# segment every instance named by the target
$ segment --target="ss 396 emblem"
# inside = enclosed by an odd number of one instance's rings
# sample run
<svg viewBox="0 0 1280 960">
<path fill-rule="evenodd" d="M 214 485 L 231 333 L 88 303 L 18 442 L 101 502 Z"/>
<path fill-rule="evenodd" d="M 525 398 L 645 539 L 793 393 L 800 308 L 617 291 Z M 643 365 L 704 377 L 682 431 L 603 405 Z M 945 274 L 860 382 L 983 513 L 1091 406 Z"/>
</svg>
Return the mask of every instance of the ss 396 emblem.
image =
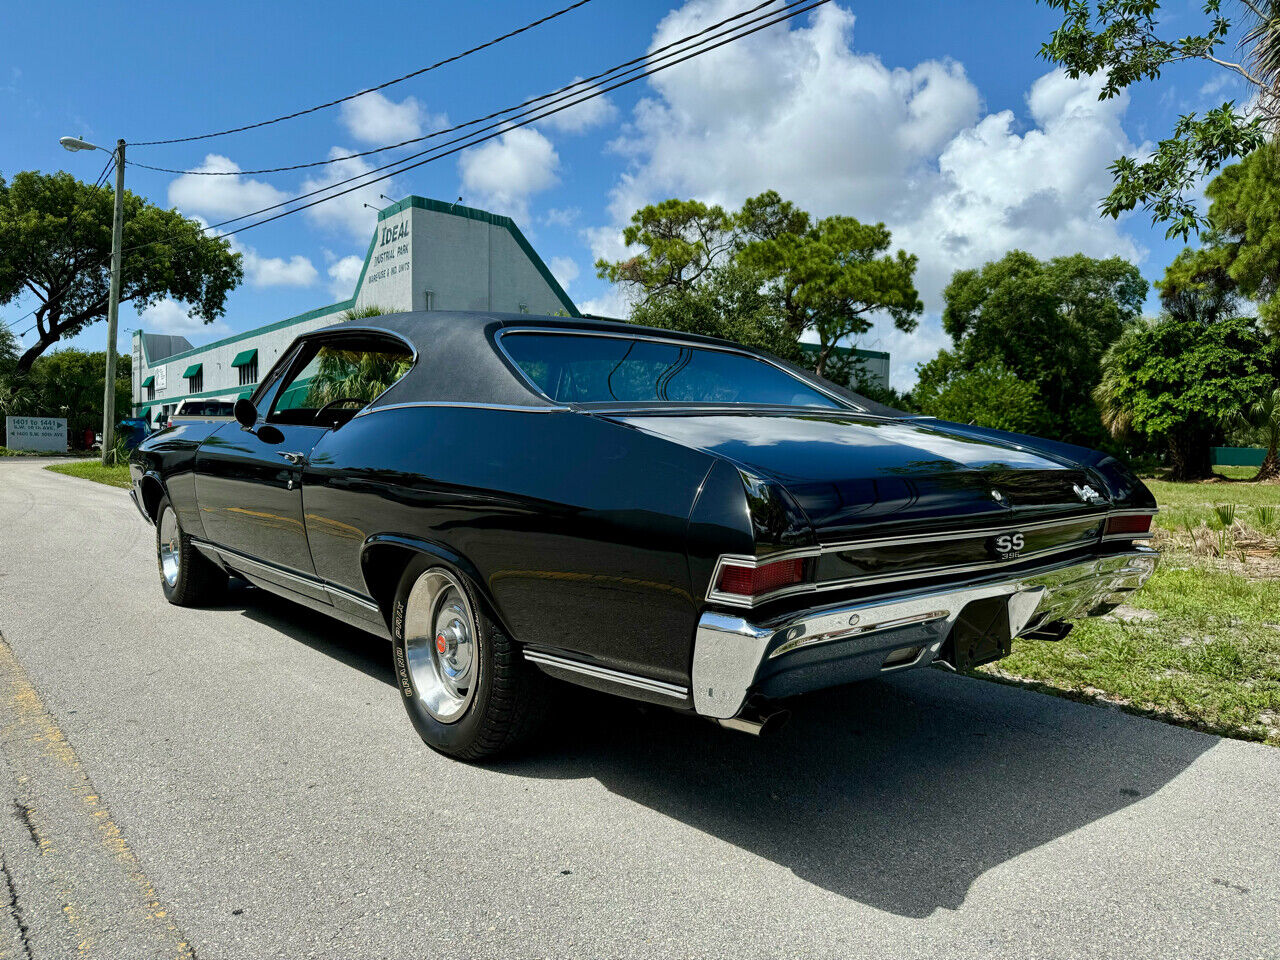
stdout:
<svg viewBox="0 0 1280 960">
<path fill-rule="evenodd" d="M 1025 547 L 1025 539 L 1022 532 L 1011 532 L 993 537 L 988 541 L 989 550 L 1000 559 L 1007 559 L 1016 556 Z"/>
</svg>

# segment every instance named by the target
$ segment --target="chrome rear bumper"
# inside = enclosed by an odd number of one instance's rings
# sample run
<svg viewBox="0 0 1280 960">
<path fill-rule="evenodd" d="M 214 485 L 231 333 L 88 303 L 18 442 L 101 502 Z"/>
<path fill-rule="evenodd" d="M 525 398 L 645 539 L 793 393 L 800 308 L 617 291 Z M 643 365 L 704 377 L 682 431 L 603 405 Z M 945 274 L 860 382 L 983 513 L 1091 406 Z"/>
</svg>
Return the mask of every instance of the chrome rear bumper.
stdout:
<svg viewBox="0 0 1280 960">
<path fill-rule="evenodd" d="M 757 625 L 735 615 L 707 611 L 701 616 L 696 633 L 692 671 L 692 695 L 696 713 L 717 719 L 737 716 L 753 689 L 767 683 L 790 694 L 834 685 L 885 671 L 927 665 L 937 656 L 961 612 L 971 601 L 1007 597 L 1010 636 L 1017 637 L 1053 622 L 1100 614 L 1119 604 L 1125 594 L 1139 588 L 1154 571 L 1159 554 L 1147 547 L 1094 559 L 1057 564 L 1013 575 L 995 576 L 920 592 L 900 593 L 851 603 L 806 610 Z M 920 649 L 907 659 L 887 660 L 897 651 Z"/>
</svg>

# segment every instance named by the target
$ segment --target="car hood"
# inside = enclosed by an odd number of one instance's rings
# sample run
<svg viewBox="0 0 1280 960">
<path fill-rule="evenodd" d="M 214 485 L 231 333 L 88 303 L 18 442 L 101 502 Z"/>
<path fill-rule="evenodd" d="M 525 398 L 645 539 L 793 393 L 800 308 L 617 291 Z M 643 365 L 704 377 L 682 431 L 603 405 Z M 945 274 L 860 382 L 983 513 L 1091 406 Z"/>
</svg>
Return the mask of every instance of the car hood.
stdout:
<svg viewBox="0 0 1280 960">
<path fill-rule="evenodd" d="M 727 460 L 748 474 L 780 484 L 809 518 L 820 541 L 848 536 L 850 530 L 908 521 L 926 528 L 1034 519 L 1079 512 L 1096 512 L 1102 504 L 1084 502 L 1077 488 L 1102 486 L 1083 465 L 1022 444 L 949 432 L 940 421 L 925 419 L 885 419 L 839 414 L 749 411 L 700 414 L 627 413 L 610 419 Z"/>
</svg>

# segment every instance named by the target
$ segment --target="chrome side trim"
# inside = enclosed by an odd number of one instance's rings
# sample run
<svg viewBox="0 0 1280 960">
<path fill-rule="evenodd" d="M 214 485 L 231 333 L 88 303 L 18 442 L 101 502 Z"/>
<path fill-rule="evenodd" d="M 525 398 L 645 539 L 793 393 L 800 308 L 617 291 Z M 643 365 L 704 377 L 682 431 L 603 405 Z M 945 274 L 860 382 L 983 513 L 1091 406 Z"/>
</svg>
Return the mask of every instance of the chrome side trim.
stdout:
<svg viewBox="0 0 1280 960">
<path fill-rule="evenodd" d="M 692 674 L 692 697 L 697 713 L 714 718 L 729 718 L 739 713 L 762 666 L 774 656 L 783 656 L 805 647 L 841 641 L 841 652 L 847 655 L 853 643 L 855 653 L 876 654 L 893 643 L 893 630 L 928 630 L 928 641 L 912 640 L 925 646 L 924 654 L 908 666 L 925 665 L 935 657 L 960 613 L 972 600 L 1006 596 L 1010 634 L 1016 637 L 1045 623 L 1082 618 L 1101 608 L 1108 609 L 1145 582 L 1157 566 L 1158 553 L 1141 546 L 1132 551 L 1084 561 L 1062 563 L 1006 577 L 993 577 L 926 591 L 893 594 L 864 601 L 803 611 L 758 625 L 736 616 L 706 610 L 701 616 L 695 634 Z"/>
<path fill-rule="evenodd" d="M 524 654 L 525 659 L 533 663 L 616 683 L 683 701 L 688 698 L 688 688 L 681 686 L 617 670 L 570 659 L 551 654 L 525 649 Z"/>
<path fill-rule="evenodd" d="M 239 566 L 245 567 L 287 580 L 315 590 L 322 590 L 332 598 L 340 598 L 381 616 L 381 608 L 371 599 L 344 588 L 329 584 L 316 578 L 307 577 L 255 559 L 238 551 L 191 537 L 192 544 L 207 555 L 216 555 L 234 567 Z"/>
<path fill-rule="evenodd" d="M 741 348 L 728 345 L 660 336 L 639 332 L 632 334 L 619 331 L 608 331 L 551 327 L 505 326 L 495 333 L 494 342 L 506 360 L 535 393 L 553 402 L 524 372 L 522 368 L 516 363 L 502 343 L 502 339 L 508 334 L 522 334 L 535 333 L 572 336 L 590 336 L 616 339 L 641 340 L 690 348 L 704 349 L 739 355 L 765 363 L 804 385 L 834 400 L 840 409 L 851 410 L 865 414 L 870 411 L 855 402 L 832 392 L 816 382 L 800 379 L 796 374 L 769 358 Z M 794 407 L 798 410 L 831 410 L 826 407 Z M 683 406 L 676 402 L 675 407 Z"/>
<path fill-rule="evenodd" d="M 718 558 L 707 587 L 706 601 L 728 606 L 750 609 L 772 600 L 793 595 L 823 592 L 855 586 L 873 586 L 933 577 L 998 569 L 1020 562 L 1047 558 L 1113 539 L 1135 540 L 1149 538 L 1152 534 L 1081 537 L 1074 542 L 1012 557 L 956 566 L 923 568 L 901 573 L 804 583 L 785 587 L 751 598 L 719 592 L 716 588 L 723 565 L 727 563 L 752 567 L 783 560 L 812 558 L 853 549 L 869 549 L 930 543 L 942 540 L 977 539 L 1001 534 L 1014 529 L 1021 531 L 1049 529 L 1087 522 L 1099 522 L 1105 530 L 1105 521 L 1113 515 L 1156 515 L 1156 508 L 1114 511 L 1104 511 L 1019 524 L 1013 521 L 997 527 L 938 531 L 927 534 L 915 534 L 827 544 L 781 551 L 764 557 L 725 554 Z"/>
</svg>

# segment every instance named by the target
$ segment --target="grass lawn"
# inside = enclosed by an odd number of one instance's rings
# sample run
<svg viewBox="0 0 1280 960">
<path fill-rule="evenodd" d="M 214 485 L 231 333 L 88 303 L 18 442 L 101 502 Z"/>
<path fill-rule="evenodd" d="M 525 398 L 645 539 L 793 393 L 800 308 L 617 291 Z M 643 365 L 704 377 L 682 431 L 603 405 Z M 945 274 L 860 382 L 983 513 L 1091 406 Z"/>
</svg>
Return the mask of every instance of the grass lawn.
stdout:
<svg viewBox="0 0 1280 960">
<path fill-rule="evenodd" d="M 130 488 L 130 476 L 127 463 L 108 467 L 97 460 L 83 460 L 72 463 L 47 465 L 45 469 L 50 471 L 118 487 Z"/>
<path fill-rule="evenodd" d="M 1187 484 L 1147 481 L 1161 506 L 1156 544 L 1162 551 L 1161 567 L 1144 588 L 1110 616 L 1085 620 L 1062 642 L 1016 641 L 1011 657 L 979 669 L 976 674 L 1074 698 L 1115 704 L 1127 710 L 1216 733 L 1280 745 L 1280 549 L 1275 520 L 1262 524 L 1256 508 L 1270 506 L 1280 515 L 1280 485 L 1237 482 Z M 1235 523 L 1225 525 L 1214 507 L 1235 504 Z M 1254 475 L 1251 468 L 1227 468 L 1235 479 Z M 1222 539 L 1231 545 L 1218 556 L 1213 549 Z"/>
</svg>

